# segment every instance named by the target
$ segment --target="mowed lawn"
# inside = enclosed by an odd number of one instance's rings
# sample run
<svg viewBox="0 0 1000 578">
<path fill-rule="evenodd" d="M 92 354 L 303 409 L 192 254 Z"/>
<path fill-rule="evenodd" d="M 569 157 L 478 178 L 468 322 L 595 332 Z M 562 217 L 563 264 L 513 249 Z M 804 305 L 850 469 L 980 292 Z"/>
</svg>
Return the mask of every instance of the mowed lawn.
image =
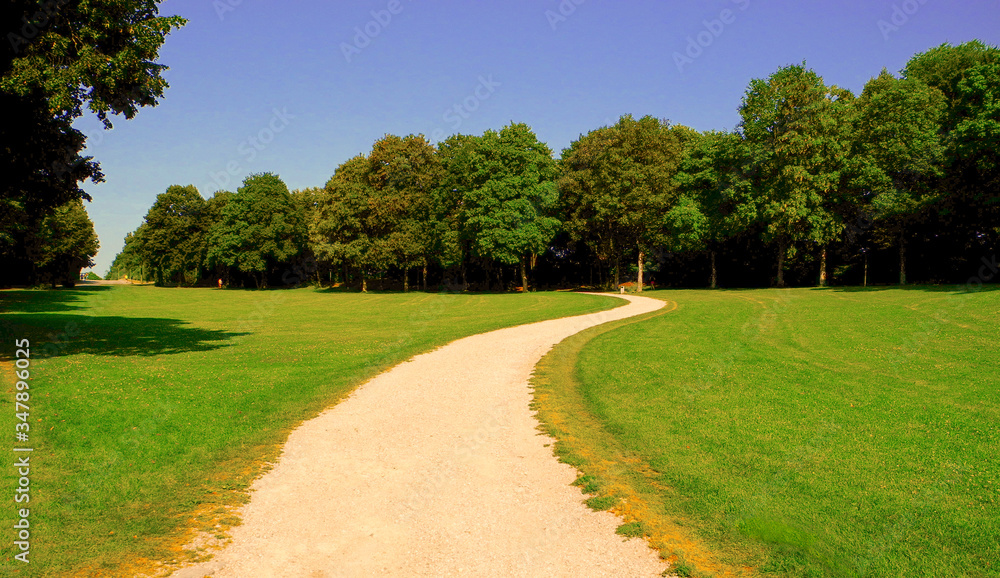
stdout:
<svg viewBox="0 0 1000 578">
<path fill-rule="evenodd" d="M 184 557 L 177 544 L 184 528 L 233 521 L 224 508 L 246 499 L 239 493 L 261 470 L 262 461 L 274 458 L 291 428 L 335 402 L 364 380 L 408 358 L 461 337 L 504 327 L 617 307 L 624 302 L 606 297 L 560 293 L 490 295 L 410 294 L 350 294 L 310 289 L 251 291 L 114 286 L 54 291 L 0 291 L 4 404 L 0 425 L 10 448 L 14 446 L 13 339 L 30 338 L 32 346 L 30 417 L 31 475 L 31 564 L 13 561 L 14 487 L 18 480 L 9 464 L 0 470 L 0 483 L 8 504 L 1 508 L 3 575 L 46 576 L 85 575 L 132 575 L 137 560 Z"/>
<path fill-rule="evenodd" d="M 815 289 L 651 292 L 647 295 L 677 303 L 676 310 L 580 336 L 568 381 L 577 382 L 570 389 L 551 386 L 560 379 L 550 360 L 544 361 L 538 396 L 550 429 L 562 438 L 557 451 L 591 475 L 583 480 L 604 508 L 627 496 L 649 505 L 639 530 L 673 529 L 652 539 L 685 567 L 681 573 L 800 576 L 1000 576 L 1000 290 L 970 292 L 946 287 L 915 287 L 904 289 Z M 573 391 L 597 424 L 589 434 L 567 422 Z M 601 460 L 636 461 L 617 474 Z M 631 504 L 618 509 L 630 515 L 643 509 Z"/>
</svg>

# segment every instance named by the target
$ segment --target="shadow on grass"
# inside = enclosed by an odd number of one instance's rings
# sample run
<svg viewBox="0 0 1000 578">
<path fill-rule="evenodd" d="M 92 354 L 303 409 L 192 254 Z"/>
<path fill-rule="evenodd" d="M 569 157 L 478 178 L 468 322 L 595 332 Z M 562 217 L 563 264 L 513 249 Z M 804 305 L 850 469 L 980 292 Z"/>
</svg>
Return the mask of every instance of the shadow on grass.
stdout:
<svg viewBox="0 0 1000 578">
<path fill-rule="evenodd" d="M 937 293 L 950 293 L 957 294 L 1000 291 L 1000 285 L 994 284 L 970 285 L 964 284 L 945 284 L 941 285 L 891 285 L 862 287 L 854 286 L 813 287 L 812 290 L 823 291 L 829 291 L 853 293 L 878 292 L 893 290 L 914 291 Z"/>
<path fill-rule="evenodd" d="M 41 359 L 78 354 L 110 356 L 150 356 L 212 350 L 229 346 L 228 341 L 245 333 L 211 330 L 187 326 L 184 321 L 161 318 L 131 318 L 112 316 L 85 316 L 54 313 L 26 313 L 7 317 L 0 325 L 0 335 L 9 346 L 0 347 L 0 360 L 11 360 L 14 354 L 13 339 L 30 339 L 32 359 Z"/>
<path fill-rule="evenodd" d="M 112 290 L 111 286 L 90 286 L 71 289 L 60 289 L 12 290 L 0 291 L 0 313 L 20 312 L 27 313 L 35 313 L 65 311 L 76 311 L 84 308 L 81 303 L 87 295 Z"/>
</svg>

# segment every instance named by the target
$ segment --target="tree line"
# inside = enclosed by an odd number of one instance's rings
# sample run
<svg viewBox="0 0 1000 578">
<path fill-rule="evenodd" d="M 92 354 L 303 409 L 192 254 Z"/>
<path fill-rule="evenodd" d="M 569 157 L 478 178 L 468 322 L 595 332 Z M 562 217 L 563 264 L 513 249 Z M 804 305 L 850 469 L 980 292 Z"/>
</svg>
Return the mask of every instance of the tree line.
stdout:
<svg viewBox="0 0 1000 578">
<path fill-rule="evenodd" d="M 914 56 L 898 76 L 884 70 L 857 94 L 826 82 L 803 63 L 782 67 L 767 78 L 751 80 L 739 108 L 740 122 L 733 131 L 699 131 L 652 117 L 628 117 L 580 136 L 557 158 L 526 124 L 516 123 L 478 135 L 454 135 L 433 146 L 421 135 L 383 136 L 368 153 L 343 162 L 324 186 L 290 192 L 278 176 L 268 173 L 249 176 L 236 192 L 220 191 L 206 201 L 193 186 L 173 186 L 159 196 L 139 228 L 130 234 L 109 275 L 141 275 L 162 284 L 227 283 L 235 287 L 330 281 L 360 288 L 460 287 L 484 290 L 585 285 L 611 287 L 624 283 L 687 286 L 767 286 L 965 281 L 987 262 L 986 282 L 993 278 L 1000 223 L 1000 49 L 975 41 L 955 46 L 945 44 Z"/>
</svg>

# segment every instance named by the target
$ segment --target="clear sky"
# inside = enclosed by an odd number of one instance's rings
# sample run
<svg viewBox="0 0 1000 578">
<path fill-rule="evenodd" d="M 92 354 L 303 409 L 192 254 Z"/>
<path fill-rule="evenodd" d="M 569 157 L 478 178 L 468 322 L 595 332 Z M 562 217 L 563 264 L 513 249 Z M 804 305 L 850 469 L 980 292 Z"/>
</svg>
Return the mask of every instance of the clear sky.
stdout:
<svg viewBox="0 0 1000 578">
<path fill-rule="evenodd" d="M 860 92 L 865 82 L 884 68 L 898 73 L 912 55 L 946 42 L 957 44 L 974 39 L 1000 46 L 1000 4 L 995 0 L 854 0 L 842 2 L 790 0 L 717 0 L 694 2 L 640 0 L 356 0 L 352 1 L 168 0 L 161 5 L 161 14 L 185 16 L 190 23 L 168 37 L 160 55 L 170 87 L 158 107 L 144 109 L 131 122 L 118 118 L 112 131 L 101 131 L 95 118 L 81 118 L 76 125 L 89 136 L 87 152 L 101 163 L 107 182 L 84 187 L 95 199 L 87 207 L 102 243 L 95 270 L 102 276 L 122 246 L 125 234 L 137 228 L 157 195 L 173 184 L 194 184 L 206 198 L 219 189 L 235 190 L 248 174 L 268 171 L 278 173 L 291 189 L 323 185 L 341 162 L 365 152 L 384 134 L 424 134 L 434 142 L 456 132 L 476 134 L 514 122 L 526 122 L 557 155 L 580 135 L 617 120 L 622 114 L 651 115 L 701 130 L 734 128 L 743 94 L 751 78 L 765 78 L 783 65 L 804 62 L 831 83 Z"/>
</svg>

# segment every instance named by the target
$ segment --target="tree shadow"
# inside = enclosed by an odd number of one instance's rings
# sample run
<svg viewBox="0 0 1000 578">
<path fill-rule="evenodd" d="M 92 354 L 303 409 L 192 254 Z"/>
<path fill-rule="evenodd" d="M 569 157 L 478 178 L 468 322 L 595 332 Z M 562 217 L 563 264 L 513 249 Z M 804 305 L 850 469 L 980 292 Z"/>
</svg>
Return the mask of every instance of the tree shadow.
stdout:
<svg viewBox="0 0 1000 578">
<path fill-rule="evenodd" d="M 948 293 L 957 294 L 1000 291 L 1000 285 L 987 283 L 979 285 L 955 284 L 929 285 L 887 285 L 863 287 L 859 286 L 848 286 L 814 287 L 813 290 L 820 291 L 829 291 L 851 293 L 882 292 L 892 290 L 914 291 L 934 293 Z"/>
<path fill-rule="evenodd" d="M 57 313 L 26 313 L 6 316 L 0 326 L 4 346 L 0 348 L 0 360 L 12 360 L 15 351 L 14 340 L 29 339 L 31 344 L 31 359 L 36 360 L 47 358 L 80 354 L 107 356 L 151 356 L 213 350 L 233 345 L 229 341 L 246 333 L 212 330 L 188 326 L 186 322 L 174 319 L 76 315 Z"/>
<path fill-rule="evenodd" d="M 0 291 L 0 313 L 19 312 L 29 313 L 36 312 L 76 311 L 84 309 L 82 303 L 87 295 L 112 290 L 111 286 L 89 286 L 69 289 L 7 290 Z"/>
</svg>

